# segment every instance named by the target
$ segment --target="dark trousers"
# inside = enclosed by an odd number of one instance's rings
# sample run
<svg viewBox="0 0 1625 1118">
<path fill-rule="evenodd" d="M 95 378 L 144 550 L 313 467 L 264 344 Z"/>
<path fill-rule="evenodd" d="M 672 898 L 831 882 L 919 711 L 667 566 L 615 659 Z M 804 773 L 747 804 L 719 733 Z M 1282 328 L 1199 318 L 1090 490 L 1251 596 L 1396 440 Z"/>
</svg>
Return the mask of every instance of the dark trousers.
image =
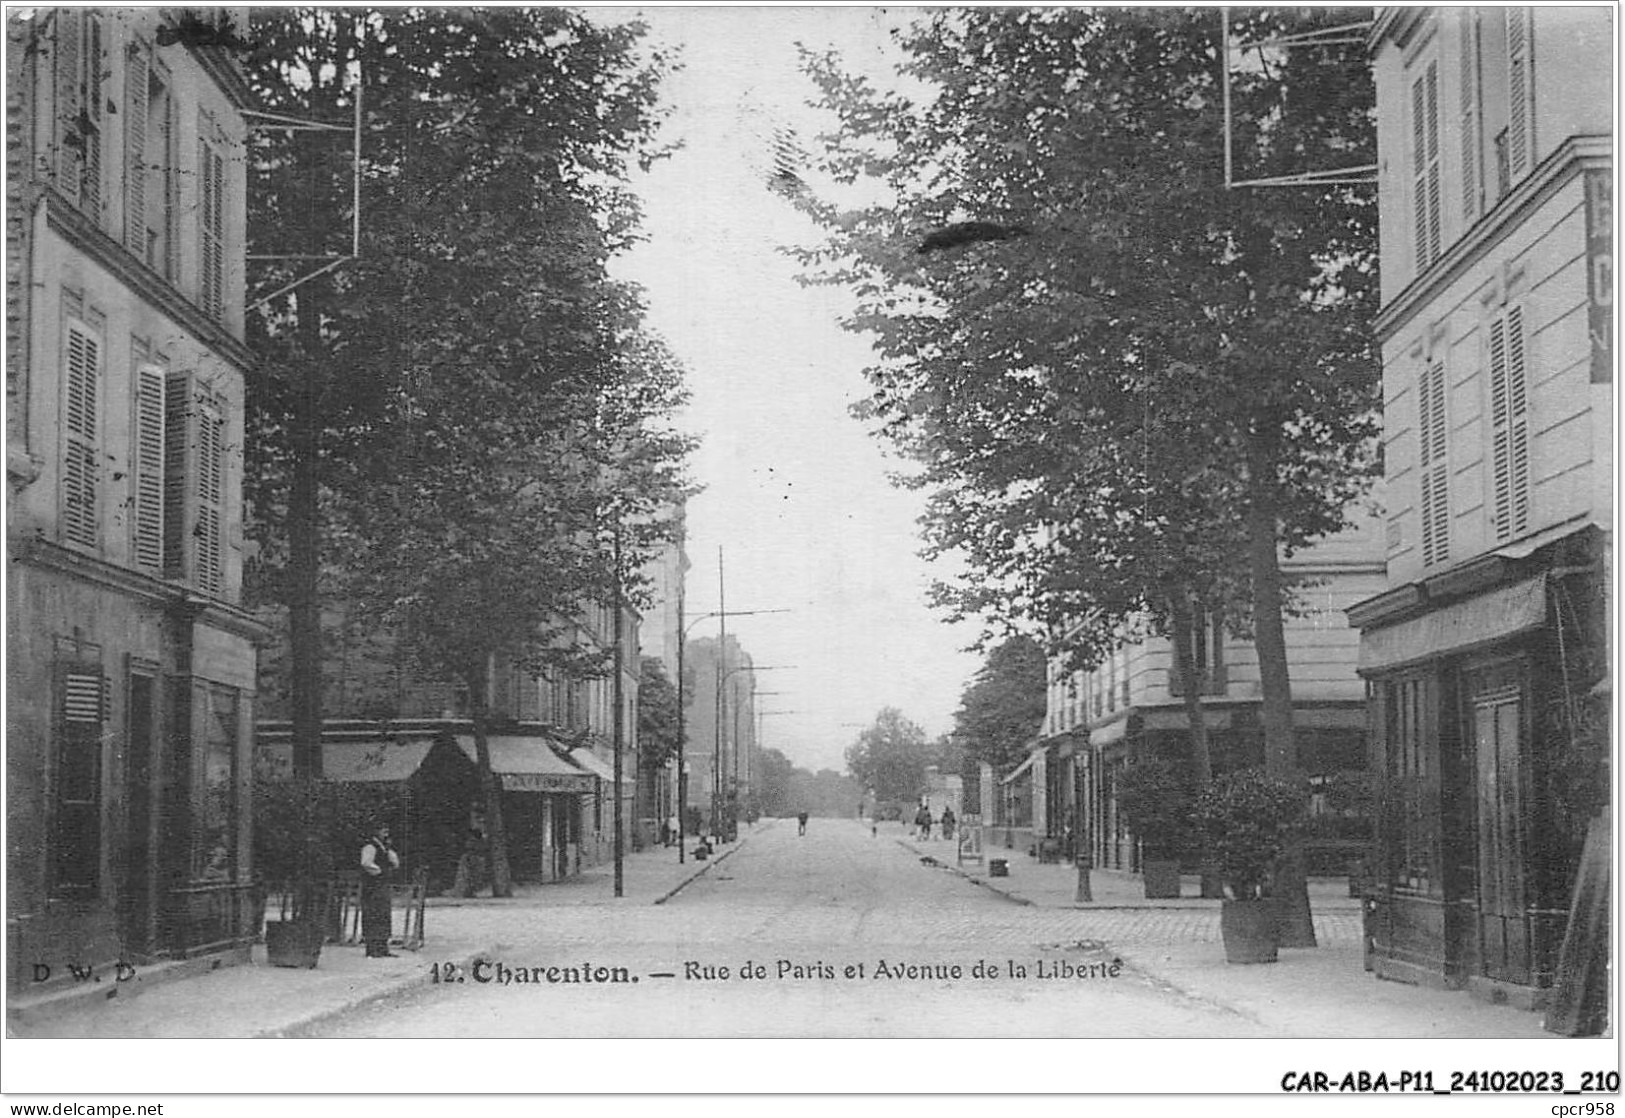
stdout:
<svg viewBox="0 0 1625 1118">
<path fill-rule="evenodd" d="M 387 954 L 392 928 L 392 902 L 390 884 L 385 880 L 363 878 L 361 889 L 362 936 L 367 956 Z"/>
</svg>

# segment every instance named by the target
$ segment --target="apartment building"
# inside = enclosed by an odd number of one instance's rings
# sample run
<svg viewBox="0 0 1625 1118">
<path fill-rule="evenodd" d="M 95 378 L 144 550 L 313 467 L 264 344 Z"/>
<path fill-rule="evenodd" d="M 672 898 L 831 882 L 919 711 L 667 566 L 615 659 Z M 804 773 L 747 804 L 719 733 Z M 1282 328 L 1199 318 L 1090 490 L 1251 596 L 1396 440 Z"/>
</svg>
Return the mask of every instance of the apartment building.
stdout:
<svg viewBox="0 0 1625 1118">
<path fill-rule="evenodd" d="M 1551 986 L 1564 935 L 1582 836 L 1606 777 L 1609 659 L 1606 622 L 1612 525 L 1612 187 L 1614 10 L 1520 5 L 1501 8 L 1397 8 L 1381 11 L 1370 37 L 1378 101 L 1382 300 L 1377 326 L 1383 358 L 1386 589 L 1349 609 L 1360 638 L 1360 671 L 1368 681 L 1375 764 L 1381 783 L 1381 860 L 1368 907 L 1369 965 L 1382 976 L 1470 988 L 1532 1004 Z"/>
<path fill-rule="evenodd" d="M 246 86 L 218 30 L 224 17 L 201 9 L 37 8 L 7 12 L 7 479 L 9 484 L 7 634 L 8 984 L 13 990 L 87 967 L 246 951 L 251 937 L 249 763 L 260 627 L 241 609 L 243 384 L 253 359 L 243 340 Z"/>
</svg>

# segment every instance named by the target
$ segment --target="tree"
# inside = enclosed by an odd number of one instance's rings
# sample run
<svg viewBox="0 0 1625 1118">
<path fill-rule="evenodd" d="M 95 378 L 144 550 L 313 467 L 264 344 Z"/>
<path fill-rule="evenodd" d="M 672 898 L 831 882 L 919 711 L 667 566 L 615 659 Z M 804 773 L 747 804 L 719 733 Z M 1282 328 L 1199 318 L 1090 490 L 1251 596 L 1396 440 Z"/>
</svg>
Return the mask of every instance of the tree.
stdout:
<svg viewBox="0 0 1625 1118">
<path fill-rule="evenodd" d="M 303 264 L 273 265 L 259 286 L 270 295 L 255 326 L 268 359 L 250 394 L 250 464 L 268 594 L 289 607 L 296 758 L 319 758 L 321 569 L 338 571 L 339 585 L 428 669 L 461 680 L 470 695 L 496 892 L 509 891 L 501 811 L 486 744 L 488 670 L 496 659 L 581 673 L 608 668 L 572 647 L 573 620 L 585 606 L 615 604 L 631 568 L 667 535 L 687 442 L 659 424 L 682 398 L 677 364 L 643 331 L 637 293 L 608 279 L 605 262 L 634 236 L 637 210 L 626 181 L 629 163 L 654 159 L 655 87 L 666 66 L 660 53 L 639 51 L 640 26 L 601 27 L 564 9 L 267 9 L 256 16 L 251 74 L 267 109 L 292 115 L 343 120 L 364 80 L 363 252 L 342 268 L 277 295 Z M 348 212 L 349 166 L 273 133 L 255 159 L 266 180 L 251 230 L 257 248 L 332 246 Z"/>
<path fill-rule="evenodd" d="M 797 200 L 828 232 L 826 243 L 801 254 L 814 280 L 854 286 L 861 302 L 849 325 L 873 333 L 880 360 L 867 372 L 875 390 L 858 411 L 919 465 L 909 482 L 931 493 L 925 524 L 930 553 L 964 552 L 967 578 L 939 588 L 938 601 L 958 614 L 1042 626 L 1073 667 L 1092 668 L 1109 649 L 1223 600 L 1253 637 L 1260 657 L 1265 758 L 1272 774 L 1296 772 L 1280 557 L 1339 527 L 1373 475 L 1379 376 L 1369 328 L 1375 297 L 1375 202 L 1367 190 L 1337 183 L 1273 192 L 1226 189 L 1221 141 L 1220 18 L 1210 9 L 943 9 L 904 33 L 905 73 L 926 87 L 919 101 L 878 93 L 826 55 L 806 60 L 841 128 L 828 135 L 823 170 L 840 185 L 862 179 L 885 186 L 884 200 L 847 211 L 807 190 Z M 1272 53 L 1233 74 L 1238 162 L 1253 177 L 1375 161 L 1369 74 L 1359 43 Z M 1355 9 L 1233 11 L 1232 26 L 1247 40 L 1358 19 Z M 932 236 L 970 221 L 991 222 L 1000 236 Z M 1298 887 L 1298 932 L 1312 940 L 1305 892 Z"/>
<path fill-rule="evenodd" d="M 679 723 L 676 690 L 659 658 L 645 657 L 641 661 L 637 705 L 637 735 L 641 764 L 648 769 L 662 769 L 677 754 Z"/>
<path fill-rule="evenodd" d="M 968 761 L 990 764 L 997 774 L 1009 771 L 1026 757 L 1027 748 L 1041 727 L 1046 711 L 1047 664 L 1042 645 L 1028 636 L 1014 636 L 990 648 L 981 669 L 962 695 L 960 707 L 955 713 L 955 735 L 962 744 Z"/>
<path fill-rule="evenodd" d="M 846 751 L 845 758 L 848 770 L 861 786 L 873 790 L 877 799 L 912 802 L 924 792 L 926 787 L 926 769 L 933 759 L 924 731 L 895 708 L 887 707 L 878 712 L 873 722 Z"/>
</svg>

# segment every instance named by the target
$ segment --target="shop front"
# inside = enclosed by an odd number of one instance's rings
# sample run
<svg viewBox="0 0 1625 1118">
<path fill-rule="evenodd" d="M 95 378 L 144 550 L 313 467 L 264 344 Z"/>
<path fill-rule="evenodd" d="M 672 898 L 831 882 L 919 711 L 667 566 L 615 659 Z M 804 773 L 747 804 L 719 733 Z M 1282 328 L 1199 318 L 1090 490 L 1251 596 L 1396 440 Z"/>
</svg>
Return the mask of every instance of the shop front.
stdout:
<svg viewBox="0 0 1625 1118">
<path fill-rule="evenodd" d="M 1588 715 L 1606 658 L 1596 561 L 1583 536 L 1571 536 L 1541 554 L 1532 548 L 1433 583 L 1402 587 L 1349 612 L 1362 629 L 1360 671 L 1367 678 L 1378 803 L 1378 858 L 1367 894 L 1367 966 L 1381 977 L 1474 990 L 1531 1005 L 1554 983 L 1585 826 L 1593 812 L 1607 719 Z"/>
<path fill-rule="evenodd" d="M 582 869 L 583 814 L 596 792 L 597 777 L 572 763 L 555 749 L 550 738 L 540 735 L 493 735 L 487 738 L 492 772 L 500 785 L 510 873 L 517 882 L 550 882 L 573 876 Z M 478 761 L 474 736 L 457 735 L 457 745 L 468 759 Z"/>
</svg>

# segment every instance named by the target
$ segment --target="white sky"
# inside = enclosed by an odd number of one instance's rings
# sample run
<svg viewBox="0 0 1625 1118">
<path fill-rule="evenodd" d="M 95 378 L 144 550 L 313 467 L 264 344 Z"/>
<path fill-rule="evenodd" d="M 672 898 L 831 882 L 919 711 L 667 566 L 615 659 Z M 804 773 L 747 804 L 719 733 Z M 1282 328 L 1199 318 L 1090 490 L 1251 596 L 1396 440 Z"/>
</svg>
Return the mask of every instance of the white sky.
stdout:
<svg viewBox="0 0 1625 1118">
<path fill-rule="evenodd" d="M 945 625 L 924 603 L 932 571 L 917 555 L 921 496 L 891 488 L 884 473 L 898 465 L 846 410 L 867 390 L 860 371 L 870 358 L 866 341 L 839 328 L 846 293 L 796 284 L 797 265 L 777 247 L 816 239 L 814 227 L 765 186 L 775 126 L 790 126 L 808 149 L 828 122 L 806 105 L 816 92 L 799 70 L 794 43 L 834 48 L 885 86 L 893 53 L 886 30 L 908 17 L 907 9 L 867 7 L 661 7 L 638 8 L 656 40 L 682 49 L 683 68 L 665 86 L 665 101 L 676 109 L 662 138 L 682 140 L 686 148 L 639 180 L 649 241 L 615 270 L 648 288 L 651 324 L 685 362 L 694 399 L 681 424 L 704 438 L 692 470 L 706 489 L 689 507 L 689 617 L 717 609 L 719 545 L 724 549 L 727 610 L 790 609 L 786 614 L 728 619 L 730 628 L 758 664 L 793 666 L 759 675 L 762 710 L 795 712 L 764 717 L 762 741 L 806 767 L 844 769 L 843 751 L 882 706 L 895 705 L 932 735 L 945 732 L 979 657 L 959 651 L 977 635 L 970 627 Z M 716 635 L 714 620 L 694 625 L 691 636 Z M 599 17 L 624 18 L 630 10 L 605 8 Z"/>
</svg>

